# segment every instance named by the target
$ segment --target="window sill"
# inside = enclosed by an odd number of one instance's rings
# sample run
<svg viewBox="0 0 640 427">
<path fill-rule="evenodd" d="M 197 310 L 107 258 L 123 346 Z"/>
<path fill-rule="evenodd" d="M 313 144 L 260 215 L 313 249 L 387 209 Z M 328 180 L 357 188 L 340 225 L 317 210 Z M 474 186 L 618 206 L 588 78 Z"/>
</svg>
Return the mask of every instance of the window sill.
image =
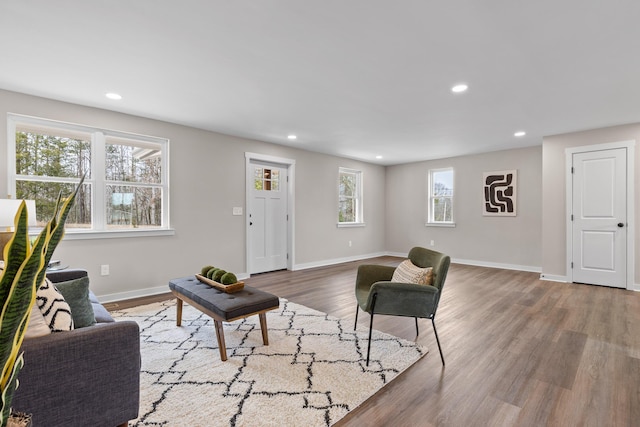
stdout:
<svg viewBox="0 0 640 427">
<path fill-rule="evenodd" d="M 63 240 L 87 240 L 94 239 L 117 238 L 155 237 L 156 236 L 166 236 L 175 235 L 175 229 L 141 230 L 124 230 L 102 231 L 75 231 L 67 229 L 65 232 Z"/>
<path fill-rule="evenodd" d="M 338 223 L 337 226 L 339 228 L 343 228 L 360 227 L 364 227 L 366 223 L 362 222 L 355 222 L 353 223 Z"/>
<path fill-rule="evenodd" d="M 427 227 L 437 227 L 454 228 L 456 227 L 456 223 L 455 222 L 443 223 L 439 223 L 429 222 L 424 225 Z"/>
</svg>

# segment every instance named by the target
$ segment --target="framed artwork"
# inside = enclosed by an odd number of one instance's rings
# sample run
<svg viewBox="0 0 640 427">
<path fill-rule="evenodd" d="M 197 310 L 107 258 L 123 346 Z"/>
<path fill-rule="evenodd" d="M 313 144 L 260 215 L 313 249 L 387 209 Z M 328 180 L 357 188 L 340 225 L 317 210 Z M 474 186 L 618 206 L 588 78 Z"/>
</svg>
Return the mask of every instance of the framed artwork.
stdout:
<svg viewBox="0 0 640 427">
<path fill-rule="evenodd" d="M 517 184 L 517 170 L 505 170 L 507 171 L 485 172 L 483 176 L 484 197 L 483 212 L 483 216 L 516 216 L 517 210 L 516 200 Z"/>
</svg>

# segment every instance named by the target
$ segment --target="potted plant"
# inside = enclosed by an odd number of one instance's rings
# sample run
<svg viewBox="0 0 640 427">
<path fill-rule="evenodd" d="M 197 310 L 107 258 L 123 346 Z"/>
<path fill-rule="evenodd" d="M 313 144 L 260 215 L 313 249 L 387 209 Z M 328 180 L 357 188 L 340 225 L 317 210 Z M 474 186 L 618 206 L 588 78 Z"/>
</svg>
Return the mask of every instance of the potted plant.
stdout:
<svg viewBox="0 0 640 427">
<path fill-rule="evenodd" d="M 0 380 L 1 405 L 0 420 L 0 427 L 10 426 L 12 396 L 18 385 L 18 374 L 24 363 L 23 355 L 20 351 L 29 320 L 32 307 L 36 299 L 36 291 L 44 281 L 46 270 L 54 251 L 64 234 L 64 225 L 70 209 L 74 202 L 78 189 L 82 184 L 83 179 L 71 195 L 63 201 L 61 193 L 58 198 L 53 216 L 33 243 L 31 243 L 28 232 L 27 211 L 25 202 L 21 203 L 15 218 L 15 231 L 4 249 L 4 270 L 0 272 L 0 365 L 2 369 Z M 12 425 L 30 425 L 30 416 L 24 423 L 24 413 L 15 416 L 16 420 L 22 417 L 22 421 L 15 421 Z"/>
</svg>

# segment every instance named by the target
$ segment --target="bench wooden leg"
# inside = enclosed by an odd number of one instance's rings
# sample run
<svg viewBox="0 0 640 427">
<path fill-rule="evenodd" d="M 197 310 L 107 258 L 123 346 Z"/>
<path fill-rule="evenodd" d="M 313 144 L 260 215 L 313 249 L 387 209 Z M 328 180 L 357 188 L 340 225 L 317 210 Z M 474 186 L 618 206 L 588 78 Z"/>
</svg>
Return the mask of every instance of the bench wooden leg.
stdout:
<svg viewBox="0 0 640 427">
<path fill-rule="evenodd" d="M 259 315 L 261 331 L 262 332 L 263 344 L 265 345 L 269 345 L 268 338 L 268 333 L 266 317 L 266 313 L 260 313 Z"/>
<path fill-rule="evenodd" d="M 226 346 L 225 342 L 223 326 L 223 322 L 218 320 L 214 320 L 216 336 L 219 347 L 220 355 L 222 361 L 226 361 L 227 359 Z"/>
<path fill-rule="evenodd" d="M 176 305 L 177 311 L 176 322 L 177 326 L 181 326 L 183 304 L 183 302 L 180 298 L 176 298 L 177 303 Z"/>
</svg>

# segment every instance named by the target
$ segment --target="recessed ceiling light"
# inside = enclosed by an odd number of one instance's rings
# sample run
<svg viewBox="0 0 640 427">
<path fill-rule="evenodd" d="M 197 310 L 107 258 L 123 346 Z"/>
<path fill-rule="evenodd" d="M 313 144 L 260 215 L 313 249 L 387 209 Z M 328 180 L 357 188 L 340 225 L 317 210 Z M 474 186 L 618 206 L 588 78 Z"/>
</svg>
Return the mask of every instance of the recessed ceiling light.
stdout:
<svg viewBox="0 0 640 427">
<path fill-rule="evenodd" d="M 110 92 L 105 94 L 106 97 L 113 100 L 121 100 L 122 98 L 122 96 L 116 93 Z"/>
<path fill-rule="evenodd" d="M 521 137 L 526 135 L 526 132 L 524 131 L 518 131 L 514 133 L 514 136 L 517 137 Z"/>
<path fill-rule="evenodd" d="M 298 136 L 291 134 L 286 137 L 290 140 L 295 140 L 298 138 L 296 137 Z"/>
<path fill-rule="evenodd" d="M 384 157 L 380 155 L 378 155 L 374 157 L 377 159 L 381 159 Z"/>
<path fill-rule="evenodd" d="M 464 84 L 463 82 L 452 87 L 451 90 L 452 92 L 457 93 L 465 92 L 468 89 L 468 85 Z"/>
</svg>

